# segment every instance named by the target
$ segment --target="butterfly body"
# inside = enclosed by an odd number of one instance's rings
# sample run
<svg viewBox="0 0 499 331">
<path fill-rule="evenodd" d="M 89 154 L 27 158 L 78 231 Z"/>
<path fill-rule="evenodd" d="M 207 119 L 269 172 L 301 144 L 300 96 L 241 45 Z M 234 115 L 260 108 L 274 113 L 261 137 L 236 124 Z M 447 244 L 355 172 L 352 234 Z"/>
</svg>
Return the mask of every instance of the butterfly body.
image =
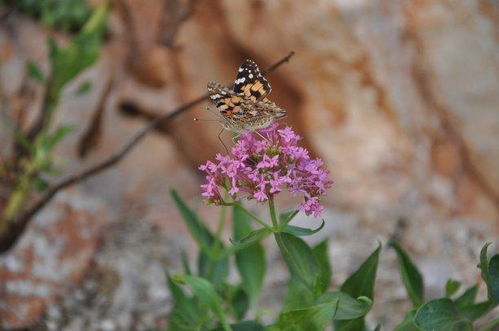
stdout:
<svg viewBox="0 0 499 331">
<path fill-rule="evenodd" d="M 208 83 L 208 90 L 211 100 L 216 106 L 223 118 L 222 125 L 225 129 L 238 133 L 241 133 L 267 127 L 273 122 L 286 116 L 286 112 L 268 99 L 265 97 L 270 93 L 271 89 L 270 85 L 266 79 L 262 76 L 255 62 L 247 59 L 240 67 L 234 85 L 232 89 L 213 82 Z"/>
</svg>

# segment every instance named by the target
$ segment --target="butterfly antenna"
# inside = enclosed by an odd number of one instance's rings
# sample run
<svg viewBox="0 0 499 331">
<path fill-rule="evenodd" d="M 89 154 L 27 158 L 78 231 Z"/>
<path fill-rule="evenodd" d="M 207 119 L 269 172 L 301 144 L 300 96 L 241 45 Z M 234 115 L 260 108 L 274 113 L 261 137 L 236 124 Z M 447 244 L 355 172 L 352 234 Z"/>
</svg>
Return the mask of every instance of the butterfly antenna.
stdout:
<svg viewBox="0 0 499 331">
<path fill-rule="evenodd" d="M 201 119 L 196 117 L 192 119 L 194 120 L 192 121 L 208 122 L 219 122 L 219 120 L 213 119 Z"/>
<path fill-rule="evenodd" d="M 220 119 L 201 119 L 196 117 L 192 120 L 196 121 L 209 122 L 220 122 Z M 215 115 L 217 115 L 213 112 L 210 112 Z M 209 107 L 206 108 L 209 109 Z"/>
<path fill-rule="evenodd" d="M 210 108 L 211 107 L 206 107 L 206 110 L 213 114 L 214 116 L 215 114 L 215 117 L 219 118 L 221 117 L 220 113 L 217 113 Z"/>
</svg>

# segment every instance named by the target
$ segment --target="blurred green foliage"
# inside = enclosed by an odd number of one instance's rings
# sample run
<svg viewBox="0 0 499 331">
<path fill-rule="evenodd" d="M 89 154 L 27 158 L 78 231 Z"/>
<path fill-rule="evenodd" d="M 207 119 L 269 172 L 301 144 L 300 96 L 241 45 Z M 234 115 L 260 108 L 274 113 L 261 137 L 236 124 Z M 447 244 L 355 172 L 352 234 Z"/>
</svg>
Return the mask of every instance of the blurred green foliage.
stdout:
<svg viewBox="0 0 499 331">
<path fill-rule="evenodd" d="M 320 231 L 322 224 L 317 230 L 292 227 L 288 224 L 297 212 L 271 216 L 274 225 L 254 230 L 250 221 L 257 221 L 256 217 L 239 203 L 233 204 L 232 229 L 234 237 L 231 245 L 225 247 L 218 232 L 213 233 L 202 218 L 183 201 L 176 191 L 172 191 L 172 197 L 191 235 L 198 246 L 198 268 L 192 268 L 183 254 L 184 275 L 168 276 L 168 285 L 174 301 L 167 330 L 256 331 L 320 331 L 332 328 L 337 331 L 380 331 L 383 325 L 369 325 L 365 319 L 374 302 L 375 285 L 382 245 L 378 246 L 341 285 L 338 290 L 331 290 L 332 275 L 327 239 L 313 247 L 299 237 Z M 409 299 L 414 306 L 396 327 L 395 331 L 450 331 L 473 330 L 478 319 L 490 313 L 499 305 L 499 253 L 489 258 L 487 253 L 488 243 L 482 248 L 479 267 L 484 281 L 487 286 L 488 300 L 476 302 L 478 285 L 471 286 L 460 293 L 461 283 L 451 278 L 444 287 L 445 296 L 428 301 L 424 299 L 424 280 L 422 274 L 409 255 L 396 240 L 390 240 L 388 244 L 396 253 L 400 268 L 400 274 Z M 259 306 L 262 288 L 267 272 L 266 248 L 260 241 L 272 233 L 289 271 L 288 287 L 280 310 L 271 323 L 262 321 L 261 316 L 268 313 Z M 499 319 L 495 319 L 482 326 L 479 331 L 495 331 L 499 325 Z M 235 267 L 240 278 L 235 283 L 229 276 L 229 270 Z M 273 202 L 269 202 L 271 214 L 274 212 Z M 226 214 L 222 211 L 221 225 Z"/>
<path fill-rule="evenodd" d="M 91 15 L 92 11 L 85 0 L 8 0 L 3 2 L 8 6 L 17 10 L 40 21 L 40 23 L 50 28 L 56 28 L 65 31 L 78 31 L 88 19 Z"/>
<path fill-rule="evenodd" d="M 45 94 L 39 117 L 35 126 L 26 133 L 17 131 L 13 132 L 15 139 L 24 150 L 23 157 L 18 159 L 18 164 L 13 167 L 17 172 L 16 182 L 3 213 L 3 222 L 13 220 L 29 197 L 33 189 L 38 191 L 47 189 L 48 185 L 44 177 L 47 174 L 54 174 L 53 151 L 57 144 L 73 129 L 67 126 L 54 126 L 54 118 L 63 88 L 83 71 L 95 63 L 99 56 L 109 6 L 107 2 L 103 3 L 90 13 L 80 31 L 67 45 L 59 45 L 53 38 L 49 38 L 49 72 L 45 74 L 35 62 L 27 61 L 26 70 L 29 77 L 45 86 Z M 39 1 L 39 5 L 47 1 Z M 58 1 L 62 3 L 67 1 Z"/>
</svg>

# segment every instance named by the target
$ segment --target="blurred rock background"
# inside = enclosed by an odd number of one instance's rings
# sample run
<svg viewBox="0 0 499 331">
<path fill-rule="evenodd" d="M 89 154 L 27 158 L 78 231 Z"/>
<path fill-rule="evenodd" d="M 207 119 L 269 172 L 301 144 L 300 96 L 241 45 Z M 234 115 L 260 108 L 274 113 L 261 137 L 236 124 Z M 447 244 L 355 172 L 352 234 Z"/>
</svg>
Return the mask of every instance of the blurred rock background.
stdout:
<svg viewBox="0 0 499 331">
<path fill-rule="evenodd" d="M 232 82 L 239 63 L 249 57 L 264 68 L 294 50 L 296 55 L 268 77 L 274 89 L 270 98 L 289 112 L 284 122 L 301 134 L 314 153 L 324 159 L 336 183 L 327 198 L 326 229 L 311 240 L 329 237 L 335 284 L 343 281 L 377 245 L 396 232 L 425 274 L 428 297 L 440 294 L 449 276 L 469 284 L 479 281 L 479 270 L 475 267 L 480 246 L 488 240 L 499 244 L 499 2 L 492 0 L 354 0 L 308 1 L 218 0 L 115 0 L 108 24 L 107 38 L 98 63 L 78 77 L 64 92 L 57 114 L 57 122 L 77 126 L 56 152 L 66 175 L 84 168 L 111 155 L 149 121 L 205 93 L 207 81 Z M 146 138 L 123 162 L 91 179 L 63 192 L 38 215 L 15 248 L 0 257 L 0 317 L 3 328 L 21 327 L 78 330 L 126 330 L 165 325 L 171 305 L 163 273 L 180 271 L 179 252 L 186 249 L 191 255 L 193 247 L 167 192 L 173 186 L 208 218 L 215 221 L 217 209 L 201 204 L 199 186 L 203 182 L 196 166 L 224 150 L 217 138 L 219 125 L 192 121 L 193 117 L 211 118 L 205 103 L 190 110 Z M 26 82 L 26 62 L 31 59 L 47 70 L 47 35 L 66 40 L 68 34 L 49 27 L 15 9 L 3 6 L 0 27 L 0 80 L 2 95 L 12 116 L 23 107 L 29 122 L 41 105 L 41 86 Z M 403 317 L 403 312 L 410 306 L 401 283 L 394 254 L 387 248 L 382 255 L 374 309 L 369 318 L 373 325 L 380 323 L 388 330 Z M 262 305 L 276 309 L 287 275 L 273 244 L 269 242 L 270 275 Z M 0 156 L 8 155 L 11 141 L 6 131 L 0 126 Z M 83 84 L 90 87 L 86 93 L 77 93 Z M 312 219 L 300 219 L 300 223 L 318 223 Z M 292 207 L 287 200 L 281 206 Z"/>
</svg>

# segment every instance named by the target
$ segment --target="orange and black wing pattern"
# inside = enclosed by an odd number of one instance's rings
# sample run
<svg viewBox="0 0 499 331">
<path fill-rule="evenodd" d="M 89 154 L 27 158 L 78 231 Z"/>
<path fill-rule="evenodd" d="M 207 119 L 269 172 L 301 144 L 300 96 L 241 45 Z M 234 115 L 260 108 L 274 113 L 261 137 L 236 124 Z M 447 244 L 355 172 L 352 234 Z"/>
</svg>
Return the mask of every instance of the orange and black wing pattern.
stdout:
<svg viewBox="0 0 499 331">
<path fill-rule="evenodd" d="M 238 70 L 237 76 L 233 87 L 233 91 L 237 94 L 241 94 L 244 98 L 249 99 L 253 101 L 258 101 L 264 99 L 271 91 L 271 87 L 269 83 L 261 73 L 257 65 L 254 61 L 250 60 L 245 60 L 240 66 Z"/>
</svg>

